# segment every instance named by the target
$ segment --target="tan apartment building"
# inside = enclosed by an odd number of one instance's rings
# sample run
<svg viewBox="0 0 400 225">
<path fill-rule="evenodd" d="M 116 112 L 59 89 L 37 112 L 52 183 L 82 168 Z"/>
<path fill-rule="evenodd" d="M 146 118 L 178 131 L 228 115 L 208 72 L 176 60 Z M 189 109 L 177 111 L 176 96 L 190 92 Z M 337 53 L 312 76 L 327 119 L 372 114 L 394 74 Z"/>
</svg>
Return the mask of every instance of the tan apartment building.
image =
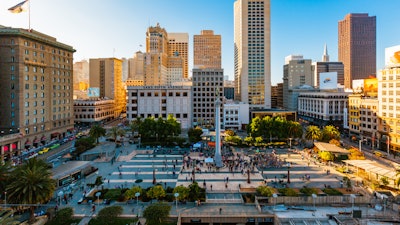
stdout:
<svg viewBox="0 0 400 225">
<path fill-rule="evenodd" d="M 202 30 L 200 35 L 193 35 L 194 63 L 194 68 L 200 68 L 221 69 L 221 35 L 216 35 L 213 30 Z"/>
<path fill-rule="evenodd" d="M 69 135 L 73 130 L 74 121 L 73 114 L 73 55 L 75 51 L 73 47 L 57 41 L 54 37 L 32 30 L 0 26 L 0 75 L 1 79 L 0 86 L 0 129 L 1 133 L 0 144 L 0 162 L 3 160 L 7 161 L 14 157 L 19 156 L 27 149 L 44 144 L 54 138 L 61 138 Z M 3 136 L 10 133 L 17 135 Z"/>
<path fill-rule="evenodd" d="M 108 99 L 102 100 L 94 100 L 87 99 L 83 100 L 74 100 L 74 115 L 76 123 L 89 123 L 106 121 L 114 118 L 115 104 L 115 100 Z"/>
<path fill-rule="evenodd" d="M 270 0 L 236 0 L 234 3 L 234 65 L 235 91 L 235 99 L 249 104 L 251 109 L 264 108 L 271 108 L 271 54 L 270 23 Z"/>
<path fill-rule="evenodd" d="M 351 14 L 347 14 L 343 20 L 339 21 L 338 26 L 338 60 L 344 64 L 344 84 L 345 88 L 352 89 L 352 81 L 358 79 L 365 79 L 372 75 L 376 75 L 376 17 L 363 13 L 353 13 Z"/>
<path fill-rule="evenodd" d="M 100 58 L 96 59 L 89 59 L 89 65 L 90 69 L 89 72 L 90 76 L 89 78 L 90 88 L 100 88 L 99 97 L 103 99 L 107 98 L 115 100 L 115 110 L 114 117 L 118 117 L 121 113 L 121 112 L 125 111 L 126 107 L 125 91 L 122 84 L 122 60 L 115 58 Z"/>
</svg>

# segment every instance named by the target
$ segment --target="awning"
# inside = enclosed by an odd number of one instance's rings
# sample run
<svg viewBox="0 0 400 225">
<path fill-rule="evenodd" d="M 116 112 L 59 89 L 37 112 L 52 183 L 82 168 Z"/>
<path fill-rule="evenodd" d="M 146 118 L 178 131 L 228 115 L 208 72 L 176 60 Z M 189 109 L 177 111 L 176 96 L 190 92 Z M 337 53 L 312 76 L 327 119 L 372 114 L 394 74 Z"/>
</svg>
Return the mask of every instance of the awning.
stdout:
<svg viewBox="0 0 400 225">
<path fill-rule="evenodd" d="M 40 140 L 37 138 L 35 139 L 34 139 L 33 143 L 39 143 Z"/>
<path fill-rule="evenodd" d="M 12 145 L 11 143 L 11 147 L 14 151 L 14 149 L 17 149 L 17 144 L 13 143 Z"/>
<path fill-rule="evenodd" d="M 43 141 L 47 139 L 45 136 L 42 136 L 41 139 Z"/>
<path fill-rule="evenodd" d="M 26 147 L 27 146 L 31 145 L 31 143 L 28 139 L 25 143 Z"/>
<path fill-rule="evenodd" d="M 58 132 L 54 132 L 56 133 L 52 133 L 51 136 L 55 137 L 53 136 L 59 136 L 61 134 Z"/>
</svg>

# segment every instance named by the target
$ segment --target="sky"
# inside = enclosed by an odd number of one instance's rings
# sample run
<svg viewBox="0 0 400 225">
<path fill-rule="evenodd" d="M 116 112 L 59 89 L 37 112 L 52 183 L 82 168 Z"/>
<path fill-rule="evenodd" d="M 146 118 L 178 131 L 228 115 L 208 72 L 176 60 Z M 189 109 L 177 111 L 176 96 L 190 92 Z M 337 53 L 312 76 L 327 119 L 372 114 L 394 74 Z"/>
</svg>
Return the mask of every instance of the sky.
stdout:
<svg viewBox="0 0 400 225">
<path fill-rule="evenodd" d="M 73 46 L 76 51 L 74 55 L 74 61 L 80 61 L 84 59 L 112 57 L 123 58 L 131 58 L 135 52 L 139 50 L 144 51 L 146 31 L 149 26 L 154 26 L 158 23 L 170 33 L 181 32 L 189 34 L 189 69 L 191 69 L 193 52 L 193 35 L 200 34 L 201 30 L 214 30 L 214 33 L 222 35 L 222 66 L 225 74 L 232 80 L 234 76 L 233 39 L 233 4 L 235 0 L 31 0 L 30 9 L 30 28 L 54 37 L 60 42 Z M 384 65 L 384 48 L 400 44 L 400 26 L 395 22 L 400 22 L 400 0 L 271 0 L 271 81 L 273 85 L 282 82 L 284 58 L 291 54 L 302 54 L 305 58 L 320 61 L 323 53 L 324 45 L 327 44 L 330 61 L 337 61 L 337 35 L 338 21 L 343 19 L 347 13 L 367 13 L 371 16 L 377 16 L 377 70 L 382 69 Z M 29 13 L 12 14 L 7 9 L 24 0 L 0 0 L 0 25 L 18 28 L 29 28 Z"/>
</svg>

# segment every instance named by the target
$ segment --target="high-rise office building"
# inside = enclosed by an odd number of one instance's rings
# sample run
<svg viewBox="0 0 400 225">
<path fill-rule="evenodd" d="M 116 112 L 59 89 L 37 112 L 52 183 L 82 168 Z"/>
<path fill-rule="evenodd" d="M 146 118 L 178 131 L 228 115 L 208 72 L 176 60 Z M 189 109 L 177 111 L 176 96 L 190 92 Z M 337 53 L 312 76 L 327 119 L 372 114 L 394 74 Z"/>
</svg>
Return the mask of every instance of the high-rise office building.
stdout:
<svg viewBox="0 0 400 225">
<path fill-rule="evenodd" d="M 55 38 L 33 30 L 0 26 L 0 80 L 0 127 L 1 135 L 15 132 L 16 136 L 5 137 L 0 139 L 0 162 L 10 160 L 12 156 L 20 156 L 23 149 L 44 144 L 54 138 L 62 138 L 71 134 L 74 125 L 73 110 L 73 55 L 75 51 L 72 47 L 60 42 Z"/>
<path fill-rule="evenodd" d="M 126 110 L 126 106 L 125 91 L 122 85 L 122 60 L 115 58 L 100 58 L 96 59 L 89 59 L 89 84 L 90 88 L 99 88 L 99 96 L 97 97 L 104 98 L 113 99 L 115 102 L 115 111 L 114 116 L 117 117 L 121 114 L 120 113 Z"/>
<path fill-rule="evenodd" d="M 234 4 L 234 43 L 235 85 L 235 99 L 249 104 L 250 108 L 271 108 L 271 87 L 270 30 L 270 0 L 237 0 Z"/>
<path fill-rule="evenodd" d="M 182 58 L 183 62 L 182 67 L 183 74 L 183 78 L 188 78 L 188 44 L 189 40 L 188 33 L 168 33 L 168 56 L 174 58 L 172 59 L 176 62 L 176 59 L 178 56 Z M 175 66 L 177 64 L 175 63 L 174 63 Z"/>
<path fill-rule="evenodd" d="M 285 58 L 285 64 L 283 67 L 283 107 L 288 110 L 293 110 L 293 111 L 297 110 L 297 95 L 292 95 L 291 90 L 297 89 L 301 89 L 308 86 L 310 87 L 314 84 L 313 78 L 314 80 L 314 67 L 312 63 L 311 59 L 304 59 L 302 55 L 290 55 Z"/>
<path fill-rule="evenodd" d="M 213 30 L 202 30 L 200 35 L 193 35 L 194 63 L 194 68 L 200 68 L 221 69 L 221 35 L 215 35 Z"/>
<path fill-rule="evenodd" d="M 344 20 L 339 21 L 338 28 L 338 58 L 344 65 L 344 84 L 345 88 L 352 88 L 352 80 L 359 79 L 365 79 L 372 75 L 376 74 L 376 16 L 368 16 L 368 14 L 361 13 L 359 14 L 349 14 L 345 16 Z"/>
</svg>

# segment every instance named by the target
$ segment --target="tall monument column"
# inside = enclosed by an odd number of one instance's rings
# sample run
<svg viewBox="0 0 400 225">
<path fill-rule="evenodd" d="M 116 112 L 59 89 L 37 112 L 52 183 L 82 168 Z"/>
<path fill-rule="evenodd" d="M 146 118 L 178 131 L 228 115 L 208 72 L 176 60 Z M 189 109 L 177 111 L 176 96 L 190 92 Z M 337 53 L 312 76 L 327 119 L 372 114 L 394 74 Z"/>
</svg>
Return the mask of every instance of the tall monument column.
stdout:
<svg viewBox="0 0 400 225">
<path fill-rule="evenodd" d="M 216 95 L 215 108 L 216 106 L 215 113 L 215 134 L 216 132 L 215 141 L 215 153 L 214 158 L 215 164 L 217 168 L 222 168 L 223 166 L 221 154 L 220 132 L 220 113 L 221 103 L 219 93 L 219 92 L 217 89 Z"/>
</svg>

